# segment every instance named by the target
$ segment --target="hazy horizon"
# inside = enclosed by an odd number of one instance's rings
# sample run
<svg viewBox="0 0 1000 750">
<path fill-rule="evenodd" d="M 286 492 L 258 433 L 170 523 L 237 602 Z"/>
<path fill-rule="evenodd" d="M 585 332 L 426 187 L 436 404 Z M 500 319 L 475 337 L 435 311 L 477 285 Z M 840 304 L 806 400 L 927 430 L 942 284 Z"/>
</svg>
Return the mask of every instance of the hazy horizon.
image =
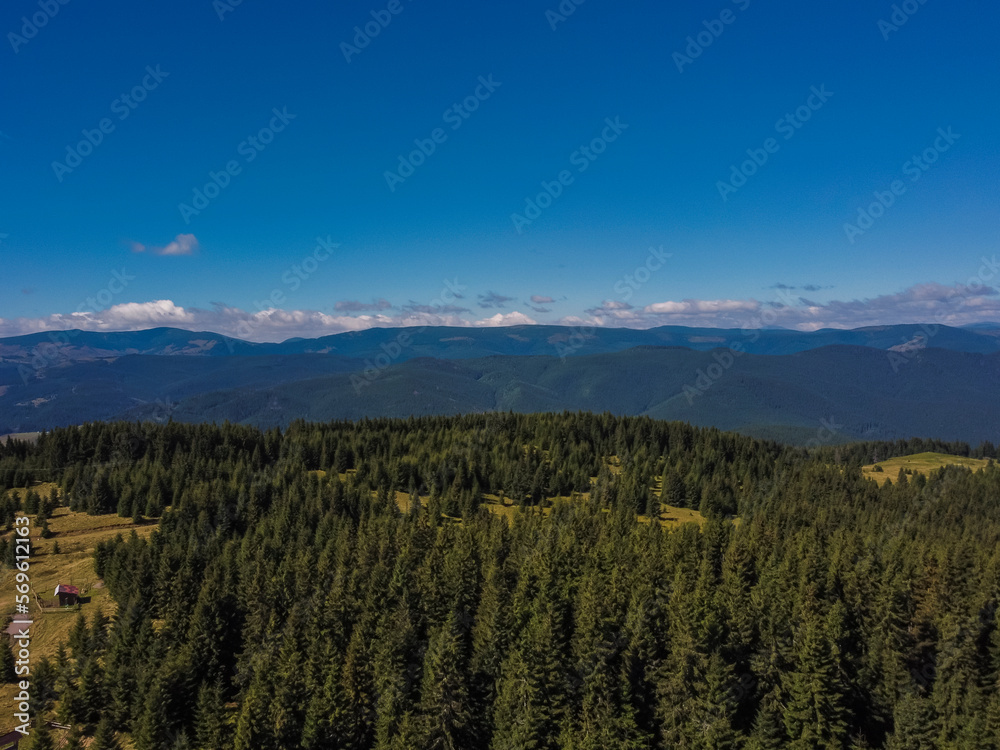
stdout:
<svg viewBox="0 0 1000 750">
<path fill-rule="evenodd" d="M 117 0 L 101 15 L 75 3 L 11 6 L 4 15 L 10 68 L 0 92 L 20 106 L 0 118 L 0 154 L 9 175 L 0 225 L 0 336 L 73 327 L 100 330 L 173 326 L 231 334 L 248 325 L 269 339 L 321 335 L 376 326 L 549 324 L 648 327 L 665 325 L 752 327 L 755 320 L 800 330 L 929 321 L 959 325 L 1000 319 L 995 237 L 1000 205 L 997 60 L 990 36 L 1000 9 L 966 3 L 852 3 L 788 12 L 753 0 L 728 0 L 684 6 L 518 3 L 479 8 L 350 2 L 335 9 L 217 2 L 140 9 Z"/>
</svg>

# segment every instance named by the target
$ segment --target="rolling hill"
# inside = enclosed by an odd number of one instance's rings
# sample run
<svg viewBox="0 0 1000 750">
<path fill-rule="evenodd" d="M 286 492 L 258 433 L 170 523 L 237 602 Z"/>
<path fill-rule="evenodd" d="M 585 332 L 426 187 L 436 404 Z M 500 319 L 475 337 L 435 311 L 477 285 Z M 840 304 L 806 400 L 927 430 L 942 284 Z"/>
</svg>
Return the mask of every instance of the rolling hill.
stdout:
<svg viewBox="0 0 1000 750">
<path fill-rule="evenodd" d="M 0 363 L 22 365 L 35 370 L 75 361 L 109 359 L 132 355 L 203 357 L 208 358 L 318 354 L 373 360 L 389 351 L 394 362 L 423 357 L 443 359 L 472 359 L 495 355 L 520 355 L 579 356 L 620 351 L 640 346 L 674 346 L 703 351 L 737 346 L 753 354 L 784 355 L 835 345 L 863 346 L 877 349 L 906 351 L 929 347 L 984 354 L 1000 351 L 1000 337 L 990 324 L 972 329 L 908 324 L 862 328 L 851 330 L 829 329 L 807 332 L 778 329 L 743 330 L 666 326 L 643 330 L 623 328 L 574 328 L 547 325 L 486 328 L 452 327 L 376 328 L 309 339 L 296 338 L 279 343 L 252 343 L 214 333 L 162 328 L 141 331 L 108 333 L 69 331 L 0 338 Z"/>
<path fill-rule="evenodd" d="M 510 410 L 520 412 L 582 410 L 677 420 L 800 443 L 926 437 L 977 443 L 986 440 L 1000 442 L 1000 354 L 934 348 L 887 351 L 874 347 L 838 344 L 781 354 L 730 354 L 730 350 L 641 345 L 629 349 L 561 357 L 551 354 L 494 354 L 476 357 L 400 357 L 392 364 L 362 356 L 375 338 L 362 345 L 352 336 L 353 354 L 175 355 L 189 347 L 174 348 L 175 356 L 142 354 L 72 361 L 31 371 L 26 383 L 22 364 L 0 363 L 0 433 L 29 431 L 99 419 L 172 419 L 186 421 L 231 421 L 267 426 L 285 425 L 294 419 L 326 420 Z M 475 346 L 541 347 L 540 338 L 528 343 L 509 338 L 522 329 L 497 329 Z M 438 341 L 454 330 L 427 329 Z M 961 330 L 951 339 L 940 333 L 940 341 L 961 341 Z M 455 354 L 455 342 L 445 342 L 446 353 Z"/>
</svg>

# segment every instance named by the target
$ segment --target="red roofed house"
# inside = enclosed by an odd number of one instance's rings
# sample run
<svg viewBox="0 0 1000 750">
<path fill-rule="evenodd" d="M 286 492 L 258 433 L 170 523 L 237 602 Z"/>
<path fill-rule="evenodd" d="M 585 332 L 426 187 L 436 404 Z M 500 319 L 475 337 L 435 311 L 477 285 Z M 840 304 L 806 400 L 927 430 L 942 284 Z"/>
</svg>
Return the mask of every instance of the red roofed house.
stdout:
<svg viewBox="0 0 1000 750">
<path fill-rule="evenodd" d="M 59 599 L 60 606 L 64 606 L 76 604 L 79 598 L 79 588 L 75 586 L 63 584 L 58 584 L 55 590 L 55 594 Z"/>
</svg>

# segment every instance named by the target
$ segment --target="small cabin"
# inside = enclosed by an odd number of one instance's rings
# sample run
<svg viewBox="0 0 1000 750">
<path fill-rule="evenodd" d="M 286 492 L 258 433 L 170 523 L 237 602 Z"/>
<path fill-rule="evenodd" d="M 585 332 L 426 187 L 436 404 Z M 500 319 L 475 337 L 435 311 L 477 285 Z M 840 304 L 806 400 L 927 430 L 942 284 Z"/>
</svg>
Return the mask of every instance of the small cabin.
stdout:
<svg viewBox="0 0 1000 750">
<path fill-rule="evenodd" d="M 25 736 L 16 730 L 0 736 L 0 750 L 17 750 L 20 740 Z"/>
<path fill-rule="evenodd" d="M 68 606 L 77 604 L 79 600 L 79 588 L 75 586 L 63 584 L 58 584 L 55 590 L 55 596 L 58 597 L 60 606 Z"/>
</svg>

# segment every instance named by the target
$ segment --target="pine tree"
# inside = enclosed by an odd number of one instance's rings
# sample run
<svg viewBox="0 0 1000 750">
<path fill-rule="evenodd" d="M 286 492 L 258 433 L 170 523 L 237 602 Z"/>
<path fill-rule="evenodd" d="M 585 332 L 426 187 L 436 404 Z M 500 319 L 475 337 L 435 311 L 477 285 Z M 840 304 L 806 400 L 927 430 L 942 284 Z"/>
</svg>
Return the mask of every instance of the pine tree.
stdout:
<svg viewBox="0 0 1000 750">
<path fill-rule="evenodd" d="M 520 651 L 515 650 L 504 664 L 494 710 L 494 730 L 490 750 L 531 750 L 548 746 L 547 739 L 553 731 L 548 710 L 533 670 L 525 661 Z"/>
<path fill-rule="evenodd" d="M 267 719 L 271 695 L 270 683 L 263 668 L 259 667 L 255 673 L 252 681 L 241 703 L 241 709 L 236 728 L 234 750 L 255 750 L 259 748 L 267 750 L 274 750 L 276 746 L 274 735 Z"/>
<path fill-rule="evenodd" d="M 15 665 L 16 660 L 13 654 L 11 645 L 6 638 L 0 639 L 0 682 L 8 683 L 16 682 Z"/>
<path fill-rule="evenodd" d="M 431 636 L 424 662 L 420 709 L 425 721 L 423 746 L 430 750 L 449 750 L 468 747 L 472 724 L 468 678 L 465 668 L 457 613 L 453 613 L 448 622 L 437 629 Z"/>
<path fill-rule="evenodd" d="M 286 628 L 286 636 L 277 660 L 277 668 L 274 681 L 274 691 L 269 705 L 270 723 L 279 737 L 300 737 L 303 730 L 308 696 L 305 683 L 306 671 L 303 657 L 305 650 L 300 643 L 292 620 Z"/>
<path fill-rule="evenodd" d="M 103 674 L 96 657 L 91 657 L 87 661 L 80 676 L 76 694 L 74 717 L 75 721 L 87 725 L 95 724 L 99 719 L 105 710 L 107 703 L 106 693 L 103 681 Z"/>
<path fill-rule="evenodd" d="M 88 635 L 87 652 L 94 655 L 102 655 L 106 649 L 108 644 L 108 637 L 109 619 L 101 610 L 97 610 L 94 615 Z"/>
<path fill-rule="evenodd" d="M 83 750 L 82 738 L 79 730 L 76 725 L 72 725 L 67 736 L 66 741 L 62 746 L 62 750 Z"/>
<path fill-rule="evenodd" d="M 350 709 L 342 683 L 342 660 L 337 652 L 328 650 L 322 659 L 323 670 L 320 689 L 314 691 L 307 709 L 303 729 L 302 746 L 310 750 L 318 750 L 336 746 L 336 742 L 343 736 L 346 722 L 346 714 Z"/>
<path fill-rule="evenodd" d="M 788 746 L 788 741 L 782 720 L 782 706 L 776 690 L 771 690 L 762 699 L 746 746 L 747 750 L 778 750 Z"/>
<path fill-rule="evenodd" d="M 971 627 L 961 627 L 957 619 L 949 618 L 942 627 L 942 639 L 931 697 L 938 717 L 939 733 L 937 739 L 938 744 L 944 747 L 967 744 L 976 741 L 982 730 L 973 723 L 982 719 L 986 708 L 980 688 L 977 664 L 979 659 Z"/>
<path fill-rule="evenodd" d="M 33 739 L 32 744 L 32 750 L 55 750 L 55 743 L 47 722 L 41 719 L 39 719 L 35 728 L 31 733 Z"/>
<path fill-rule="evenodd" d="M 826 621 L 821 618 L 812 594 L 808 594 L 801 617 L 803 621 L 796 638 L 797 645 L 796 662 L 787 682 L 788 699 L 783 719 L 790 740 L 789 747 L 798 750 L 812 750 L 816 748 L 842 748 L 847 735 L 847 728 L 835 648 L 831 641 Z"/>
<path fill-rule="evenodd" d="M 223 747 L 224 740 L 227 736 L 225 721 L 225 707 L 223 701 L 221 687 L 217 682 L 202 684 L 199 690 L 195 718 L 195 739 L 197 747 L 206 750 Z"/>
<path fill-rule="evenodd" d="M 1000 747 L 1000 682 L 993 686 L 992 694 L 989 698 L 985 719 L 985 732 L 984 741 L 991 744 L 995 747 Z"/>
<path fill-rule="evenodd" d="M 936 740 L 937 730 L 933 706 L 929 699 L 908 691 L 896 702 L 894 714 L 894 732 L 888 737 L 886 745 L 887 750 L 937 750 L 938 746 Z"/>
<path fill-rule="evenodd" d="M 118 741 L 110 719 L 104 716 L 98 725 L 93 740 L 87 750 L 120 750 L 121 747 Z"/>
<path fill-rule="evenodd" d="M 513 750 L 524 747 L 551 747 L 558 737 L 566 717 L 567 703 L 565 675 L 558 660 L 552 613 L 543 606 L 539 606 L 502 667 L 494 710 L 494 731 L 491 750 Z"/>
<path fill-rule="evenodd" d="M 510 595 L 501 565 L 494 563 L 486 573 L 486 579 L 476 614 L 472 635 L 472 653 L 470 665 L 472 695 L 475 706 L 474 715 L 481 721 L 488 718 L 489 708 L 496 699 L 496 689 L 501 673 L 501 667 L 509 646 L 510 635 L 509 606 Z"/>
<path fill-rule="evenodd" d="M 159 666 L 143 696 L 143 709 L 138 721 L 134 739 L 137 750 L 161 750 L 183 723 L 190 721 L 189 717 L 193 711 L 194 696 L 188 687 L 189 665 L 169 659 Z"/>
<path fill-rule="evenodd" d="M 73 656 L 77 659 L 81 659 L 87 655 L 86 649 L 89 641 L 88 637 L 89 633 L 86 620 L 84 613 L 81 610 L 78 614 L 73 627 L 68 638 L 68 644 L 73 651 Z"/>
<path fill-rule="evenodd" d="M 417 647 L 417 639 L 413 624 L 413 615 L 407 606 L 401 604 L 394 614 L 385 618 L 379 629 L 375 644 L 374 671 L 376 678 L 377 701 L 375 723 L 375 750 L 383 750 L 396 746 L 402 736 L 411 736 L 418 727 L 417 717 L 412 702 L 412 680 L 410 660 Z"/>
</svg>

